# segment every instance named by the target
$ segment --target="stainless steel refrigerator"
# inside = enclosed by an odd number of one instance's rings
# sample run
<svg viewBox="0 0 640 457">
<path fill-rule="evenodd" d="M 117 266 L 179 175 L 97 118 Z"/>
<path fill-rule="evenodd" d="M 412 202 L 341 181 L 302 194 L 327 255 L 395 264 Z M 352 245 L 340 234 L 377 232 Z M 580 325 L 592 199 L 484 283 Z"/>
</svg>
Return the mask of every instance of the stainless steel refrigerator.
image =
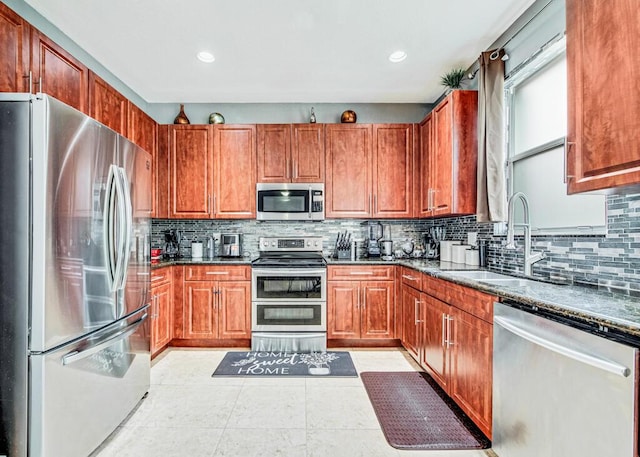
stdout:
<svg viewBox="0 0 640 457">
<path fill-rule="evenodd" d="M 85 457 L 95 449 L 131 411 L 148 390 L 150 365 L 148 312 L 151 167 L 151 156 L 121 136 L 82 113 L 46 95 L 0 94 L 0 457 Z"/>
</svg>

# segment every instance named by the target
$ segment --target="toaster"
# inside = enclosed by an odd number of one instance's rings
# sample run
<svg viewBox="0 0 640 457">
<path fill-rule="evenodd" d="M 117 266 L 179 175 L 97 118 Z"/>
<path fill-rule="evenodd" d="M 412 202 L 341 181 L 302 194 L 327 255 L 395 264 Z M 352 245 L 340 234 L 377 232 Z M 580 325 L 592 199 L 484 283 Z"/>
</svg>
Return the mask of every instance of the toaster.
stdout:
<svg viewBox="0 0 640 457">
<path fill-rule="evenodd" d="M 226 234 L 222 233 L 220 239 L 219 255 L 222 257 L 238 257 L 242 256 L 242 234 Z"/>
</svg>

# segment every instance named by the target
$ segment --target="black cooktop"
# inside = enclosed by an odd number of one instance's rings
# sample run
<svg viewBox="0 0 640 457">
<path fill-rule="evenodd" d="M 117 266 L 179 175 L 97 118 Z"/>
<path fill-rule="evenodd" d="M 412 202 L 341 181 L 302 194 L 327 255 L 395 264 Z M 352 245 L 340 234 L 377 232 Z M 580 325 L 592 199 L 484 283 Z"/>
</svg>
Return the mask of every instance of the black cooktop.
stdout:
<svg viewBox="0 0 640 457">
<path fill-rule="evenodd" d="M 260 256 L 252 262 L 252 265 L 256 266 L 289 268 L 292 267 L 304 267 L 308 268 L 315 267 L 326 267 L 326 261 L 321 253 L 311 252 L 288 252 L 266 253 L 262 252 Z"/>
</svg>

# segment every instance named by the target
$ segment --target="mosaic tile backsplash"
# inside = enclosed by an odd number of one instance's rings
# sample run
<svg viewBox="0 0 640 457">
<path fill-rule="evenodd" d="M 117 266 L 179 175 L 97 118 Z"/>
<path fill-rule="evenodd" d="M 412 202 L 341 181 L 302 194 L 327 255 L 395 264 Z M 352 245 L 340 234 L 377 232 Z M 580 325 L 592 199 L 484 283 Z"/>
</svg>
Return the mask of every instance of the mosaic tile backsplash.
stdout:
<svg viewBox="0 0 640 457">
<path fill-rule="evenodd" d="M 607 196 L 607 235 L 545 236 L 532 236 L 532 250 L 544 250 L 547 257 L 533 266 L 533 275 L 610 288 L 633 294 L 640 294 L 640 194 Z M 324 237 L 325 255 L 332 255 L 338 232 L 349 232 L 358 243 L 360 256 L 364 255 L 362 242 L 365 238 L 367 231 L 364 220 L 342 219 L 317 222 L 260 222 L 253 220 L 156 220 L 152 223 L 152 247 L 164 247 L 164 231 L 168 229 L 179 229 L 183 236 L 180 246 L 181 255 L 190 257 L 190 244 L 193 239 L 204 240 L 213 233 L 244 233 L 243 248 L 246 257 L 255 257 L 258 253 L 258 238 L 262 236 L 312 235 Z M 488 240 L 488 268 L 506 273 L 522 271 L 522 237 L 515 237 L 520 249 L 514 251 L 503 248 L 504 236 L 493 236 L 494 223 L 477 223 L 475 216 L 449 218 L 414 220 L 383 220 L 382 223 L 390 225 L 392 238 L 396 244 L 407 239 L 420 243 L 423 235 L 431 226 L 441 226 L 446 228 L 446 239 L 465 241 L 467 232 L 478 232 L 478 239 Z"/>
</svg>

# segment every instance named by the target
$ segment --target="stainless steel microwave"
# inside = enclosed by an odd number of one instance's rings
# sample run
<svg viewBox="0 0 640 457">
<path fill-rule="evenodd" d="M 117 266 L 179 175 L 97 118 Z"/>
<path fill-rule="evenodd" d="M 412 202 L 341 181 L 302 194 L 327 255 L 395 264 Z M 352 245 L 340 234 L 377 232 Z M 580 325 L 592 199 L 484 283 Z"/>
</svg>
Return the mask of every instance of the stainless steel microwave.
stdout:
<svg viewBox="0 0 640 457">
<path fill-rule="evenodd" d="M 324 183 L 257 183 L 257 220 L 286 220 L 315 221 L 324 220 L 325 215 L 324 204 Z"/>
</svg>

